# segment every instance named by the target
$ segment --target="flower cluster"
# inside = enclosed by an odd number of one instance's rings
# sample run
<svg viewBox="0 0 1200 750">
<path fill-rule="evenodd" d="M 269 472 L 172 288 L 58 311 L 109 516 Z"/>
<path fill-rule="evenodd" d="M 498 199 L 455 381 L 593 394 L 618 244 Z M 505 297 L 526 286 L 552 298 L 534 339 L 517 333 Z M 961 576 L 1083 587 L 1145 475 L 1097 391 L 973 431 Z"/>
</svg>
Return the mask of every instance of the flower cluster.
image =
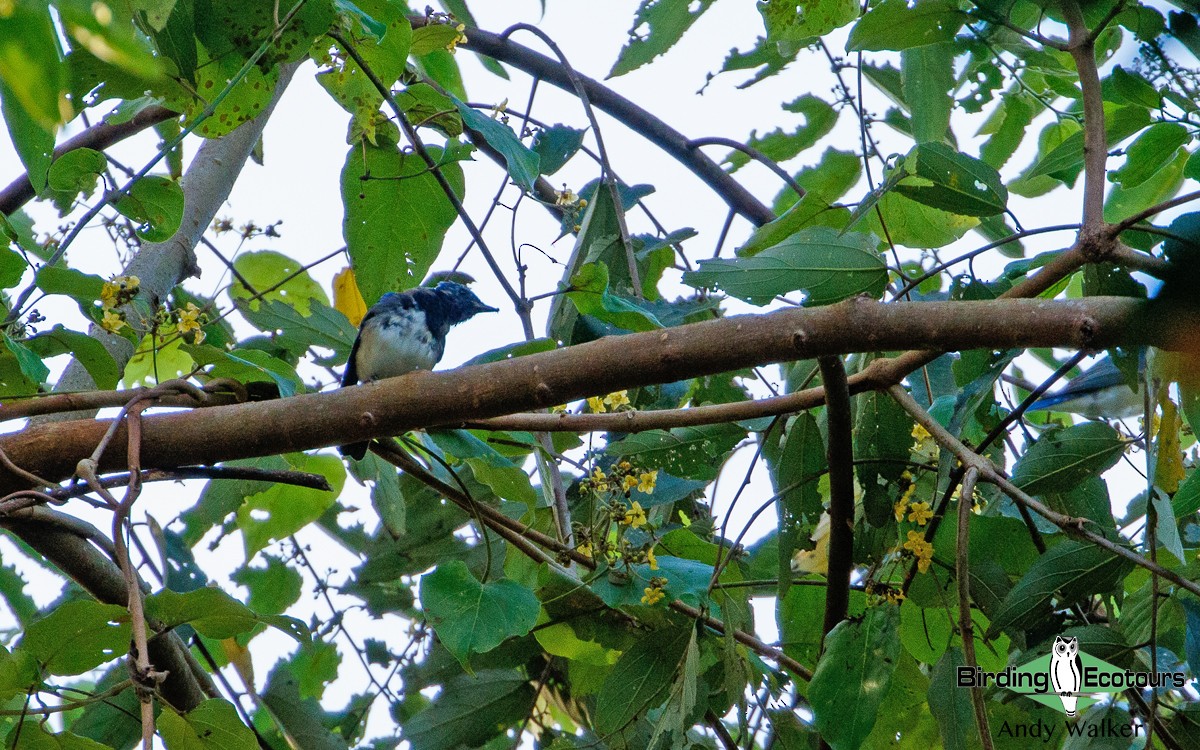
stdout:
<svg viewBox="0 0 1200 750">
<path fill-rule="evenodd" d="M 111 333 L 117 333 L 127 325 L 125 314 L 120 308 L 130 303 L 136 296 L 140 288 L 140 279 L 135 276 L 116 276 L 109 281 L 104 283 L 101 290 L 101 300 L 103 315 L 99 325 Z"/>
<path fill-rule="evenodd" d="M 911 473 L 906 470 L 901 475 L 899 483 L 905 487 L 901 497 L 896 503 L 893 508 L 895 518 L 897 522 L 901 522 L 908 511 L 910 501 L 916 490 L 916 483 Z"/>
<path fill-rule="evenodd" d="M 666 578 L 660 577 L 654 577 L 649 580 L 649 585 L 644 588 L 644 593 L 641 599 L 641 603 L 652 606 L 665 598 L 665 588 L 668 582 Z"/>
<path fill-rule="evenodd" d="M 919 572 L 924 573 L 928 571 L 931 564 L 934 551 L 933 545 L 929 542 L 925 540 L 924 533 L 911 530 L 907 533 L 907 540 L 902 547 L 909 552 L 916 558 Z"/>
<path fill-rule="evenodd" d="M 634 488 L 645 494 L 653 494 L 657 481 L 658 471 L 636 466 L 625 459 L 608 467 L 608 471 L 596 466 L 580 483 L 581 492 L 590 493 L 597 497 L 598 516 L 596 525 L 576 524 L 574 529 L 578 543 L 576 549 L 581 553 L 590 557 L 599 556 L 610 565 L 628 565 L 646 564 L 651 571 L 659 568 L 653 549 L 657 543 L 656 528 L 650 521 L 646 510 L 638 500 L 630 500 Z M 640 534 L 627 538 L 627 531 L 639 530 Z"/>
<path fill-rule="evenodd" d="M 456 49 L 458 45 L 468 43 L 468 39 L 465 33 L 465 24 L 459 22 L 455 27 L 456 35 L 446 46 L 447 51 L 452 54 L 456 53 Z"/>
<path fill-rule="evenodd" d="M 906 597 L 902 590 L 889 584 L 872 581 L 868 581 L 865 586 L 865 593 L 877 601 L 899 605 Z"/>
<path fill-rule="evenodd" d="M 186 308 L 176 310 L 177 324 L 177 330 L 180 335 L 193 334 L 193 344 L 198 345 L 205 340 L 205 334 L 201 327 L 206 321 L 206 317 L 202 310 L 193 303 L 188 301 Z"/>
<path fill-rule="evenodd" d="M 926 428 L 919 424 L 915 424 L 911 432 L 914 442 L 911 451 L 915 460 L 933 465 L 937 464 L 939 449 L 932 436 Z"/>
<path fill-rule="evenodd" d="M 627 391 L 623 390 L 601 397 L 599 396 L 587 398 L 589 409 L 592 413 L 604 413 L 608 411 L 613 412 L 632 409 L 631 403 L 629 399 Z"/>
</svg>

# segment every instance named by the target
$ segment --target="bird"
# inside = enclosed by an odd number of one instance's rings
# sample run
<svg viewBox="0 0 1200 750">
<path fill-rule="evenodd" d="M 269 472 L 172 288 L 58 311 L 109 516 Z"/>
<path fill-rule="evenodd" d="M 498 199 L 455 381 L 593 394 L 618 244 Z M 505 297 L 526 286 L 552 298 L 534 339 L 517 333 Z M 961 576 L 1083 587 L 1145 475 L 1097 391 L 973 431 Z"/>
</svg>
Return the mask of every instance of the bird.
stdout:
<svg viewBox="0 0 1200 750">
<path fill-rule="evenodd" d="M 1078 639 L 1074 637 L 1055 636 L 1049 668 L 1052 683 L 1063 704 L 1064 710 L 1070 718 L 1075 716 L 1078 702 L 1078 696 L 1082 683 L 1082 673 Z"/>
<path fill-rule="evenodd" d="M 1045 395 L 1031 405 L 1027 411 L 1052 409 L 1056 411 L 1069 412 L 1095 419 L 1123 419 L 1143 414 L 1144 408 L 1140 378 L 1133 389 L 1111 358 L 1106 356 L 1101 361 L 1070 381 L 1066 386 L 1053 393 Z M 1141 366 L 1145 368 L 1145 354 L 1140 357 Z"/>
<path fill-rule="evenodd" d="M 444 353 L 446 336 L 450 328 L 484 312 L 498 312 L 497 308 L 484 304 L 467 286 L 451 281 L 442 281 L 432 288 L 420 287 L 401 292 L 386 292 L 363 318 L 356 338 L 351 349 L 341 382 L 342 387 L 403 375 L 416 370 L 432 370 Z M 368 441 L 339 446 L 341 454 L 360 460 L 366 455 Z"/>
</svg>

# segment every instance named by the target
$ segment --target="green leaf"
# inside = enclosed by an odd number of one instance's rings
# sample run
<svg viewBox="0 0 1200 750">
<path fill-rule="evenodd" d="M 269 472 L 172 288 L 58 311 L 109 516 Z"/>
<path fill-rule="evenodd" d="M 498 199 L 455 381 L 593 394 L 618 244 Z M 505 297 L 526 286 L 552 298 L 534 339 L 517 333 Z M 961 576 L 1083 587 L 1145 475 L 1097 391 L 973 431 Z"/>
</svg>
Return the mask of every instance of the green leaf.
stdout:
<svg viewBox="0 0 1200 750">
<path fill-rule="evenodd" d="M 592 585 L 592 591 L 611 607 L 633 608 L 642 612 L 649 606 L 664 606 L 660 605 L 645 605 L 642 601 L 645 591 L 645 582 L 654 577 L 666 578 L 665 595 L 671 599 L 679 599 L 690 605 L 711 608 L 720 617 L 720 613 L 708 595 L 708 587 L 712 579 L 713 565 L 702 561 L 666 555 L 657 556 L 658 567 L 653 569 L 647 564 L 634 564 L 628 568 L 628 577 L 620 575 L 599 577 Z"/>
<path fill-rule="evenodd" d="M 605 450 L 608 455 L 624 457 L 645 467 L 662 469 L 676 476 L 693 479 L 710 480 L 716 477 L 727 453 L 746 436 L 746 432 L 735 425 L 720 424 L 695 427 L 675 428 L 669 431 L 651 430 L 631 435 L 619 441 L 609 444 Z"/>
<path fill-rule="evenodd" d="M 903 50 L 901 57 L 901 65 L 903 92 L 912 118 L 913 137 L 919 143 L 945 141 L 949 127 L 951 110 L 954 104 L 952 93 L 955 87 L 953 62 L 958 50 L 954 45 L 947 43 L 938 43 Z"/>
<path fill-rule="evenodd" d="M 855 413 L 854 451 L 858 483 L 863 489 L 863 507 L 868 524 L 877 527 L 885 526 L 893 511 L 894 494 L 910 454 L 913 420 L 893 399 L 884 394 L 872 391 L 860 396 Z"/>
<path fill-rule="evenodd" d="M 898 608 L 884 605 L 869 608 L 860 621 L 844 620 L 827 635 L 825 652 L 818 663 L 808 690 L 808 698 L 812 706 L 818 731 L 834 750 L 858 748 L 870 732 L 877 719 L 878 709 L 887 692 L 900 655 L 900 643 L 896 633 L 899 619 Z"/>
<path fill-rule="evenodd" d="M 395 95 L 396 102 L 411 121 L 420 125 L 437 129 L 450 138 L 456 138 L 463 133 L 463 122 L 452 99 L 426 83 L 414 83 Z"/>
<path fill-rule="evenodd" d="M 791 563 L 793 554 L 801 545 L 801 528 L 814 525 L 823 511 L 819 480 L 827 468 L 825 445 L 814 416 L 806 412 L 794 417 L 781 439 L 775 429 L 764 435 L 763 454 L 770 470 L 773 487 L 778 497 L 775 503 L 779 520 L 779 540 L 778 597 L 785 598 L 791 579 Z"/>
<path fill-rule="evenodd" d="M 18 100 L 19 96 L 9 85 L 7 79 L 3 78 L 4 61 L 0 57 L 0 110 L 3 114 L 13 146 L 25 167 L 28 178 L 36 193 L 41 193 L 46 185 L 55 142 L 55 128 L 44 124 L 30 115 Z M 5 52 L 5 41 L 0 30 L 0 56 Z"/>
<path fill-rule="evenodd" d="M 35 386 L 44 382 L 48 379 L 50 371 L 39 356 L 23 343 L 13 339 L 7 334 L 3 334 L 3 340 L 5 347 L 16 359 L 22 374 Z"/>
<path fill-rule="evenodd" d="M 801 115 L 804 123 L 789 133 L 780 127 L 762 137 L 753 132 L 747 144 L 775 162 L 787 161 L 812 146 L 833 130 L 838 118 L 837 111 L 827 102 L 811 94 L 805 94 L 783 105 L 784 110 Z M 744 152 L 734 150 L 725 157 L 725 162 L 731 165 L 730 172 L 735 171 L 752 161 Z"/>
<path fill-rule="evenodd" d="M 956 0 L 926 0 L 910 5 L 904 0 L 884 0 L 868 11 L 858 22 L 851 31 L 846 44 L 847 51 L 863 51 L 901 50 L 952 40 L 967 18 Z"/>
<path fill-rule="evenodd" d="M 359 287 L 366 303 L 371 306 L 386 292 L 412 288 L 421 282 L 439 253 L 447 231 L 457 218 L 456 211 L 421 158 L 415 154 L 403 154 L 394 146 L 378 147 L 363 143 L 350 149 L 341 178 L 345 215 L 343 230 Z M 457 163 L 447 163 L 439 167 L 460 200 L 465 190 L 462 169 Z M 441 150 L 429 148 L 434 160 L 441 158 Z"/>
<path fill-rule="evenodd" d="M 524 470 L 483 441 L 465 430 L 428 430 L 427 434 L 446 452 L 468 464 L 478 480 L 489 487 L 501 498 L 531 507 L 536 505 L 538 496 Z"/>
<path fill-rule="evenodd" d="M 99 340 L 83 333 L 68 330 L 61 325 L 55 325 L 51 331 L 45 332 L 25 341 L 25 345 L 43 359 L 69 352 L 82 364 L 93 380 L 97 388 L 106 390 L 115 389 L 120 381 L 120 371 L 113 357 Z"/>
<path fill-rule="evenodd" d="M 93 274 L 88 274 L 58 264 L 57 266 L 44 266 L 38 270 L 35 279 L 38 288 L 48 295 L 59 294 L 69 296 L 85 307 L 89 307 L 100 298 L 105 279 Z"/>
<path fill-rule="evenodd" d="M 510 177 L 525 191 L 532 192 L 535 182 L 539 175 L 539 155 L 524 145 L 508 126 L 483 114 L 456 98 L 452 97 L 466 127 L 481 134 L 486 142 L 504 157 Z"/>
<path fill-rule="evenodd" d="M 609 268 L 600 261 L 583 265 L 571 278 L 569 290 L 566 295 L 581 314 L 590 315 L 605 322 L 630 331 L 647 331 L 661 328 L 662 324 L 653 315 L 636 304 L 609 292 Z"/>
<path fill-rule="evenodd" d="M 513 581 L 502 580 L 481 584 L 461 560 L 452 560 L 441 564 L 432 572 L 421 577 L 420 598 L 425 612 L 443 644 L 468 671 L 470 655 L 490 652 L 508 638 L 526 635 L 535 626 L 540 604 L 531 590 Z"/>
<path fill-rule="evenodd" d="M 798 3 L 785 0 L 764 0 L 757 4 L 767 32 L 767 42 L 773 44 L 782 55 L 793 55 L 802 48 L 807 40 L 824 35 L 855 20 L 859 14 L 858 4 L 853 0 L 822 0 Z"/>
<path fill-rule="evenodd" d="M 620 52 L 617 60 L 607 77 L 611 78 L 625 74 L 648 63 L 671 48 L 700 16 L 711 6 L 714 0 L 701 0 L 695 3 L 679 0 L 642 0 L 635 14 L 627 42 Z"/>
<path fill-rule="evenodd" d="M 1012 479 L 1016 485 L 1031 495 L 1070 491 L 1084 480 L 1099 475 L 1117 463 L 1125 449 L 1126 444 L 1117 431 L 1103 422 L 1091 421 L 1061 429 L 1053 429 L 1043 434 L 1018 460 L 1013 470 Z"/>
<path fill-rule="evenodd" d="M 857 155 L 830 147 L 824 151 L 819 162 L 815 165 L 801 169 L 794 177 L 795 181 L 807 191 L 806 197 L 819 199 L 825 205 L 831 204 L 841 198 L 858 183 L 862 173 L 862 161 Z M 785 185 L 774 200 L 773 211 L 780 216 L 800 199 L 791 187 Z"/>
<path fill-rule="evenodd" d="M 139 237 L 149 242 L 164 242 L 173 236 L 181 224 L 184 205 L 184 194 L 178 183 L 166 177 L 156 176 L 146 176 L 135 181 L 128 192 L 116 202 L 115 209 L 137 224 L 136 230 Z"/>
<path fill-rule="evenodd" d="M 932 671 L 929 692 L 929 708 L 937 722 L 946 750 L 968 750 L 972 738 L 976 743 L 978 736 L 969 691 L 960 687 L 957 682 L 957 671 L 966 664 L 962 651 L 953 647 L 939 660 Z"/>
<path fill-rule="evenodd" d="M 1014 91 L 1007 91 L 995 110 L 980 130 L 979 135 L 990 135 L 980 150 L 980 159 L 999 171 L 1016 151 L 1024 139 L 1027 130 L 1037 112 L 1031 98 Z"/>
<path fill-rule="evenodd" d="M 1005 212 L 1008 192 L 995 169 L 944 144 L 931 142 L 918 145 L 896 167 L 901 176 L 894 189 L 898 192 L 923 204 L 957 214 L 971 216 L 989 216 Z"/>
<path fill-rule="evenodd" d="M 196 87 L 199 97 L 190 97 L 178 103 L 184 111 L 189 124 L 199 122 L 193 132 L 205 138 L 215 138 L 226 135 L 242 124 L 252 119 L 270 105 L 278 80 L 278 67 L 262 68 L 256 65 L 243 72 L 246 58 L 236 53 L 221 54 L 197 43 Z M 213 109 L 211 115 L 205 116 L 212 101 L 224 92 L 224 96 Z"/>
<path fill-rule="evenodd" d="M 1160 169 L 1174 158 L 1179 148 L 1190 141 L 1190 133 L 1186 127 L 1177 123 L 1159 122 L 1146 129 L 1128 148 L 1124 165 L 1118 169 L 1109 173 L 1110 179 L 1118 183 L 1127 190 L 1142 184 L 1156 174 Z"/>
<path fill-rule="evenodd" d="M 603 737 L 619 732 L 630 724 L 643 711 L 654 708 L 663 701 L 685 654 L 691 635 L 692 627 L 655 630 L 641 638 L 622 655 L 605 680 L 596 699 L 595 728 Z"/>
<path fill-rule="evenodd" d="M 457 675 L 446 681 L 441 692 L 431 704 L 404 723 L 402 733 L 411 745 L 412 750 L 442 750 L 461 747 L 477 747 L 498 735 L 508 726 L 520 724 L 529 714 L 535 699 L 535 689 L 526 675 L 514 669 L 479 670 L 474 676 Z"/>
<path fill-rule="evenodd" d="M 293 618 L 276 615 L 259 615 L 223 591 L 209 587 L 202 587 L 183 594 L 167 589 L 146 597 L 145 604 L 147 615 L 162 621 L 165 626 L 172 628 L 187 623 L 203 636 L 219 640 L 250 632 L 261 623 L 276 627 L 302 644 L 311 639 L 311 634 L 303 623 Z"/>
<path fill-rule="evenodd" d="M 156 727 L 161 734 L 165 745 L 170 750 L 256 750 L 259 746 L 253 731 L 242 722 L 233 704 L 219 698 L 209 698 L 185 714 L 179 714 L 167 705 L 157 717 Z"/>
<path fill-rule="evenodd" d="M 1183 181 L 1183 171 L 1189 158 L 1187 151 L 1180 150 L 1173 160 L 1164 165 L 1149 178 L 1135 187 L 1126 189 L 1119 185 L 1113 186 L 1105 202 L 1104 211 L 1104 220 L 1110 222 L 1118 222 L 1142 210 L 1158 204 L 1176 195 Z"/>
<path fill-rule="evenodd" d="M 1042 623 L 1053 611 L 1055 600 L 1061 608 L 1074 603 L 1085 596 L 1112 591 L 1132 567 L 1132 563 L 1096 545 L 1073 540 L 1065 540 L 1051 548 L 1036 561 L 1009 592 L 993 618 L 990 635 L 1004 629 L 1023 630 Z"/>
<path fill-rule="evenodd" d="M 539 157 L 539 170 L 542 175 L 552 175 L 558 171 L 581 149 L 584 136 L 586 131 L 559 124 L 555 124 L 539 132 L 533 140 L 532 149 Z"/>
<path fill-rule="evenodd" d="M 240 254 L 234 261 L 233 266 L 240 276 L 235 276 L 229 292 L 233 300 L 252 310 L 258 310 L 262 300 L 278 300 L 292 306 L 302 315 L 307 316 L 310 312 L 310 301 L 315 300 L 328 307 L 329 300 L 321 285 L 315 282 L 301 263 L 277 251 L 264 250 Z"/>
<path fill-rule="evenodd" d="M 20 648 L 31 653 L 51 675 L 75 675 L 84 673 L 104 663 L 125 655 L 129 648 L 130 638 L 129 614 L 124 606 L 105 604 L 89 599 L 67 602 L 55 608 L 45 617 L 26 628 Z"/>
<path fill-rule="evenodd" d="M 1030 169 L 1022 175 L 1022 179 L 1030 179 L 1043 175 L 1049 175 L 1073 185 L 1074 176 L 1083 165 L 1084 156 L 1083 152 L 1084 136 L 1082 129 L 1076 123 L 1068 121 L 1072 132 L 1048 150 L 1039 145 L 1039 158 Z M 1148 111 L 1141 107 L 1120 107 L 1106 103 L 1106 142 L 1111 146 L 1121 141 L 1150 124 Z"/>
<path fill-rule="evenodd" d="M 371 8 L 372 16 L 367 16 L 350 2 L 339 2 L 346 12 L 354 15 L 367 26 L 371 38 L 360 38 L 354 42 L 356 50 L 373 72 L 385 83 L 395 82 L 404 71 L 414 34 L 411 24 L 401 7 L 391 3 L 374 3 Z M 342 107 L 353 115 L 356 123 L 368 134 L 370 142 L 375 145 L 375 120 L 383 103 L 383 97 L 355 61 L 347 55 L 339 64 L 318 74 L 317 81 Z M 397 100 L 405 105 L 405 97 L 402 93 Z M 421 122 L 425 118 L 415 117 L 413 122 Z"/>
<path fill-rule="evenodd" d="M 185 344 L 182 338 L 172 338 L 163 343 L 163 339 L 148 334 L 140 340 L 135 353 L 127 363 L 123 372 L 122 381 L 127 388 L 150 385 L 176 378 L 184 377 L 194 369 L 195 363 L 183 348 Z"/>
<path fill-rule="evenodd" d="M 299 693 L 299 681 L 289 665 L 281 661 L 272 671 L 262 694 L 262 701 L 284 732 L 292 738 L 303 738 L 304 750 L 345 750 L 349 747 L 346 738 L 334 733 L 326 726 L 329 716 L 315 699 L 301 697 Z"/>
<path fill-rule="evenodd" d="M 13 117 L 17 114 L 23 122 L 22 127 L 34 127 L 49 135 L 53 148 L 53 134 L 57 126 L 64 118 L 65 102 L 62 97 L 65 87 L 66 73 L 56 32 L 47 3 L 23 1 L 9 4 L 0 21 L 0 91 L 4 101 L 4 115 L 17 148 L 30 174 L 36 192 L 44 185 L 45 171 L 32 169 L 25 157 L 20 138 L 13 130 Z"/>
<path fill-rule="evenodd" d="M 288 454 L 287 459 L 294 470 L 323 474 L 333 491 L 326 491 L 290 485 L 276 484 L 261 492 L 247 496 L 237 511 L 237 525 L 243 534 L 247 560 L 272 541 L 285 538 L 321 517 L 336 501 L 345 481 L 345 469 L 340 459 L 332 455 Z"/>
<path fill-rule="evenodd" d="M 980 226 L 980 218 L 953 213 L 919 203 L 897 192 L 886 192 L 874 207 L 878 210 L 866 213 L 866 228 L 880 236 L 887 236 L 893 244 L 916 248 L 932 248 L 943 247 L 962 238 L 970 230 Z M 882 213 L 882 225 L 879 219 Z"/>
<path fill-rule="evenodd" d="M 438 50 L 445 50 L 450 43 L 458 37 L 458 32 L 452 24 L 430 23 L 413 31 L 410 54 L 417 56 L 422 56 Z"/>
<path fill-rule="evenodd" d="M 1116 65 L 1109 78 L 1116 93 L 1128 103 L 1150 110 L 1158 110 L 1162 105 L 1162 94 L 1149 82 L 1139 74 L 1127 71 L 1120 65 Z"/>
<path fill-rule="evenodd" d="M 281 614 L 299 599 L 302 591 L 303 580 L 301 574 L 278 558 L 264 554 L 266 566 L 262 568 L 242 566 L 229 575 L 233 581 L 250 590 L 247 604 L 252 611 L 267 614 Z"/>
<path fill-rule="evenodd" d="M 108 162 L 104 154 L 89 148 L 78 148 L 65 153 L 53 161 L 48 170 L 48 184 L 51 189 L 89 196 L 94 192 L 99 177 L 103 174 Z"/>
<path fill-rule="evenodd" d="M 804 291 L 806 307 L 829 304 L 860 294 L 866 294 L 878 298 L 887 282 L 887 268 L 876 249 L 877 240 L 871 235 L 849 232 L 841 234 L 828 227 L 810 227 L 753 257 L 703 260 L 696 271 L 684 272 L 683 283 L 698 288 L 721 289 L 728 294 L 759 306 L 767 304 L 777 296 L 797 291 Z"/>
</svg>

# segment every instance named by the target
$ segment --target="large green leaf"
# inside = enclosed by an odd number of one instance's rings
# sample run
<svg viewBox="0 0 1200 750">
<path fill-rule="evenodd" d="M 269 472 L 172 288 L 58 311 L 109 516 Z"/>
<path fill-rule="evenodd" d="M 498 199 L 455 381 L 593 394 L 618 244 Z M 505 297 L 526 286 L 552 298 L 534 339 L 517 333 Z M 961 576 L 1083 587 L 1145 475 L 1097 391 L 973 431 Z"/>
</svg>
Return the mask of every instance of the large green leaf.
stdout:
<svg viewBox="0 0 1200 750">
<path fill-rule="evenodd" d="M 776 504 L 779 521 L 779 579 L 778 594 L 780 598 L 786 596 L 791 577 L 791 564 L 793 553 L 801 544 L 800 528 L 814 526 L 823 509 L 818 481 L 827 469 L 825 444 L 815 419 L 809 412 L 803 412 L 793 419 L 781 438 L 778 430 L 771 430 L 764 436 L 763 453 L 771 473 L 772 485 L 778 497 Z"/>
<path fill-rule="evenodd" d="M 977 741 L 978 731 L 975 726 L 969 691 L 960 687 L 957 681 L 957 670 L 966 664 L 963 654 L 959 648 L 950 648 L 932 670 L 928 701 L 930 710 L 937 721 L 946 750 L 966 750 L 971 746 L 970 739 Z"/>
<path fill-rule="evenodd" d="M 1013 482 L 1032 495 L 1070 491 L 1087 478 L 1097 476 L 1116 464 L 1126 447 L 1126 443 L 1113 428 L 1102 422 L 1086 422 L 1063 429 L 1053 429 L 1044 434 L 1018 459 L 1012 474 Z"/>
<path fill-rule="evenodd" d="M 31 166 L 24 153 L 18 134 L 13 132 L 13 115 L 19 111 L 27 124 L 53 136 L 53 132 L 62 120 L 66 102 L 62 98 L 66 76 L 57 35 L 47 3 L 34 0 L 20 0 L 8 4 L 0 20 L 0 81 L 5 108 L 5 117 L 27 170 Z M 31 170 L 31 181 L 37 191 L 44 184 L 45 174 L 43 170 Z"/>
<path fill-rule="evenodd" d="M 161 734 L 165 745 L 172 750 L 185 748 L 189 750 L 254 750 L 259 747 L 253 731 L 243 723 L 233 704 L 219 698 L 210 698 L 183 715 L 178 713 L 168 706 L 159 715 L 156 721 L 156 727 Z"/>
<path fill-rule="evenodd" d="M 1053 602 L 1057 601 L 1059 606 L 1067 606 L 1087 595 L 1110 592 L 1131 568 L 1131 563 L 1109 551 L 1090 543 L 1072 540 L 1066 540 L 1052 547 L 1033 564 L 1017 584 L 1011 589 L 993 618 L 991 634 L 1003 629 L 1021 630 L 1040 624 L 1053 611 Z"/>
<path fill-rule="evenodd" d="M 115 389 L 120 379 L 120 371 L 113 357 L 99 340 L 83 333 L 68 330 L 59 324 L 51 330 L 40 334 L 23 342 L 27 347 L 43 359 L 69 352 L 82 364 L 99 389 Z"/>
<path fill-rule="evenodd" d="M 618 732 L 632 722 L 642 711 L 655 708 L 664 700 L 687 649 L 692 628 L 688 627 L 653 631 L 640 639 L 622 655 L 605 680 L 596 699 L 596 728 L 603 736 Z"/>
<path fill-rule="evenodd" d="M 661 328 L 662 324 L 649 312 L 631 301 L 611 293 L 609 289 L 609 268 L 601 262 L 584 264 L 570 279 L 570 287 L 566 294 L 581 314 L 592 316 L 602 321 L 630 331 L 647 331 Z"/>
<path fill-rule="evenodd" d="M 125 607 L 88 599 L 67 602 L 53 609 L 47 616 L 27 627 L 19 647 L 34 656 L 49 673 L 57 675 L 72 675 L 81 674 L 126 653 L 130 643 L 129 615 Z"/>
<path fill-rule="evenodd" d="M 394 145 L 378 146 L 363 143 L 350 148 L 342 174 L 342 194 L 345 211 L 343 230 L 360 290 L 367 304 L 374 304 L 384 292 L 411 289 L 422 281 L 440 251 L 447 231 L 457 218 L 456 210 L 422 159 L 417 154 L 402 154 Z M 458 163 L 447 163 L 438 167 L 461 200 L 465 192 L 462 170 Z M 441 158 L 441 150 L 430 148 L 433 159 Z"/>
<path fill-rule="evenodd" d="M 785 161 L 794 157 L 816 144 L 819 140 L 832 131 L 838 119 L 838 113 L 831 104 L 809 93 L 783 104 L 783 110 L 803 116 L 803 123 L 795 129 L 789 132 L 780 128 L 761 136 L 754 131 L 746 144 L 757 150 L 765 156 L 777 162 Z M 730 171 L 736 171 L 750 162 L 751 158 L 742 151 L 734 149 L 724 158 L 731 166 Z"/>
<path fill-rule="evenodd" d="M 896 169 L 894 190 L 926 205 L 953 213 L 970 216 L 991 216 L 1004 212 L 1007 202 L 1008 192 L 995 169 L 944 144 L 931 142 L 919 145 L 906 155 Z"/>
<path fill-rule="evenodd" d="M 181 224 L 184 205 L 184 194 L 178 183 L 166 177 L 150 175 L 136 180 L 127 193 L 114 204 L 117 210 L 136 224 L 139 237 L 150 242 L 163 242 L 173 236 Z"/>
<path fill-rule="evenodd" d="M 278 300 L 293 306 L 303 317 L 310 314 L 310 299 L 329 306 L 329 300 L 321 285 L 314 281 L 302 264 L 282 253 L 270 249 L 239 254 L 232 265 L 237 272 L 229 291 L 230 296 L 237 302 L 251 310 L 258 310 L 262 300 Z"/>
<path fill-rule="evenodd" d="M 925 0 L 910 5 L 906 0 L 884 0 L 869 10 L 852 29 L 846 43 L 847 51 L 866 50 L 900 50 L 952 40 L 967 19 L 956 0 Z"/>
<path fill-rule="evenodd" d="M 901 57 L 902 82 L 905 99 L 911 112 L 913 136 L 918 143 L 943 141 L 946 137 L 950 122 L 950 115 L 954 102 L 951 93 L 955 87 L 953 62 L 958 49 L 950 43 L 939 43 L 903 50 Z"/>
<path fill-rule="evenodd" d="M 624 457 L 641 466 L 662 469 L 678 477 L 713 480 L 719 471 L 725 456 L 747 434 L 744 430 L 730 423 L 704 426 L 675 428 L 671 430 L 652 430 L 630 435 L 622 440 L 609 444 L 606 452 L 610 455 Z"/>
<path fill-rule="evenodd" d="M 824 35 L 849 23 L 858 17 L 859 9 L 856 0 L 815 0 L 799 3 L 788 0 L 765 0 L 757 5 L 767 31 L 767 42 L 776 46 L 782 55 L 793 55 L 810 39 Z M 678 0 L 678 5 L 686 4 Z"/>
<path fill-rule="evenodd" d="M 300 620 L 276 615 L 259 615 L 218 588 L 202 587 L 182 594 L 167 588 L 145 599 L 146 614 L 159 620 L 167 627 L 173 628 L 183 624 L 189 624 L 205 637 L 221 640 L 249 632 L 261 624 L 276 627 L 303 644 L 312 637 L 307 628 Z"/>
<path fill-rule="evenodd" d="M 1127 149 L 1125 165 L 1110 173 L 1110 178 L 1127 190 L 1138 186 L 1145 182 L 1175 157 L 1179 148 L 1190 141 L 1191 136 L 1187 128 L 1177 123 L 1160 122 L 1151 126 L 1141 133 Z"/>
<path fill-rule="evenodd" d="M 507 580 L 480 583 L 461 560 L 451 560 L 441 564 L 432 572 L 421 577 L 420 596 L 425 612 L 444 646 L 467 668 L 471 654 L 487 653 L 507 639 L 527 634 L 536 622 L 540 604 L 531 590 L 513 581 Z"/>
<path fill-rule="evenodd" d="M 838 624 L 826 637 L 826 649 L 818 663 L 808 690 L 808 697 L 813 709 L 817 729 L 834 750 L 851 750 L 860 746 L 876 722 L 878 709 L 886 695 L 901 652 L 897 629 L 899 618 L 898 608 L 888 605 L 869 608 L 861 620 L 846 620 Z"/>
<path fill-rule="evenodd" d="M 466 127 L 480 133 L 488 144 L 504 157 L 510 177 L 524 190 L 532 192 L 534 184 L 539 175 L 540 156 L 523 144 L 514 132 L 506 125 L 481 113 L 460 100 L 451 97 Z"/>
<path fill-rule="evenodd" d="M 402 731 L 413 750 L 442 750 L 461 747 L 477 747 L 500 734 L 509 726 L 518 724 L 528 717 L 536 696 L 534 688 L 527 675 L 514 669 L 479 670 L 474 676 L 459 675 L 447 680 L 438 696 L 423 710 L 404 723 Z"/>
<path fill-rule="evenodd" d="M 777 296 L 799 291 L 805 292 L 805 306 L 830 304 L 860 294 L 879 296 L 887 282 L 887 268 L 876 249 L 877 241 L 872 235 L 849 232 L 840 234 L 829 227 L 809 227 L 778 244 L 753 256 L 731 259 L 714 259 L 701 261 L 697 270 L 683 273 L 683 282 L 693 287 L 717 289 L 756 305 L 767 305 Z"/>
<path fill-rule="evenodd" d="M 272 541 L 286 538 L 320 517 L 335 503 L 344 483 L 345 473 L 344 465 L 336 456 L 324 454 L 288 454 L 287 459 L 294 470 L 323 474 L 333 490 L 328 491 L 282 484 L 275 484 L 261 492 L 247 496 L 237 511 L 237 524 L 243 535 L 247 560 Z"/>
<path fill-rule="evenodd" d="M 642 0 L 634 17 L 629 37 L 607 77 L 623 75 L 644 65 L 665 52 L 680 39 L 686 30 L 711 6 L 714 0 L 700 0 L 694 3 L 677 0 Z M 648 30 L 644 33 L 640 32 L 643 28 Z"/>
</svg>

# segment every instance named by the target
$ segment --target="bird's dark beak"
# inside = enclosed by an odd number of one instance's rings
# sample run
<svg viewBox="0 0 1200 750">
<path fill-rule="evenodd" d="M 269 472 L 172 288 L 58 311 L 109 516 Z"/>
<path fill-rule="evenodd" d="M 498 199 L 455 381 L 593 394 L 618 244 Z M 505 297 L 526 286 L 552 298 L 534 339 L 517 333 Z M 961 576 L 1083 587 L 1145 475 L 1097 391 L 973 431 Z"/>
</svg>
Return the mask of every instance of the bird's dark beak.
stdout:
<svg viewBox="0 0 1200 750">
<path fill-rule="evenodd" d="M 499 312 L 499 308 L 492 307 L 481 303 L 476 306 L 476 313 L 485 312 Z"/>
</svg>

